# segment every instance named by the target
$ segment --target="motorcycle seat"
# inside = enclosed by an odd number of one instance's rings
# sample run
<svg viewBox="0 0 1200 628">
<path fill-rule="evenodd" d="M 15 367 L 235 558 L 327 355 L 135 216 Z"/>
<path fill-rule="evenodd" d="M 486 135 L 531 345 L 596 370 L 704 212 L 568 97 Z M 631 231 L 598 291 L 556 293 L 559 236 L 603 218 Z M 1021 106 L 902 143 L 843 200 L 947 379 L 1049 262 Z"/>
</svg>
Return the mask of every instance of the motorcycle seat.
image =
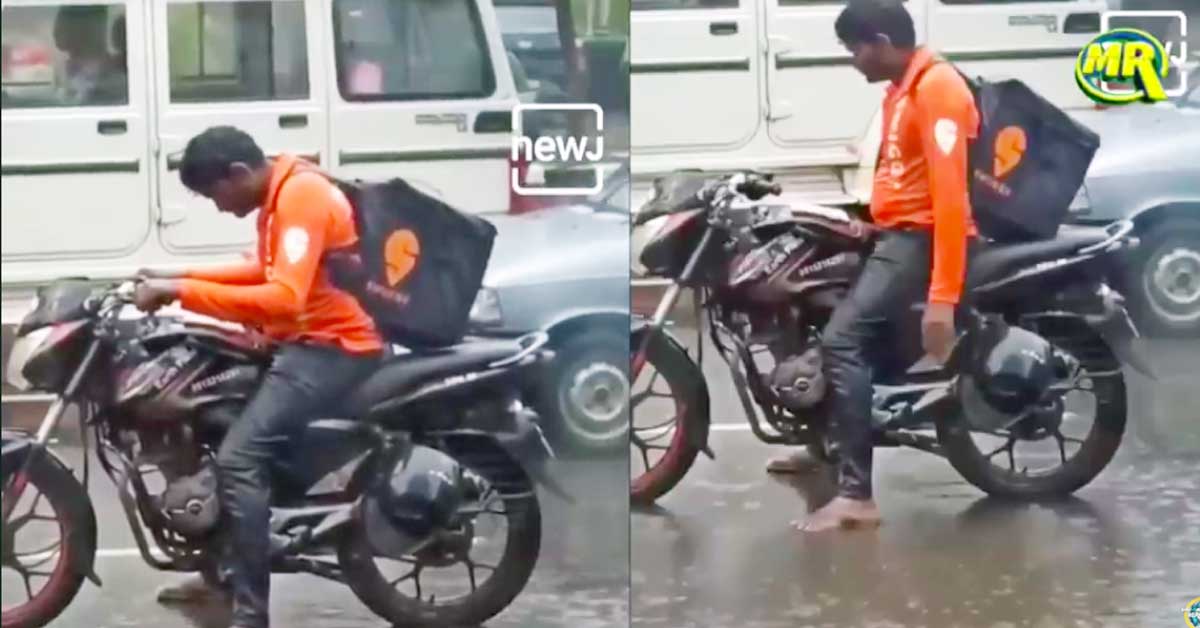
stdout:
<svg viewBox="0 0 1200 628">
<path fill-rule="evenodd" d="M 1111 235 L 1102 228 L 1081 227 L 1077 228 L 1064 229 L 1055 239 L 1013 244 L 985 244 L 970 262 L 967 280 L 968 290 L 1000 278 L 1023 267 L 1071 255 L 1079 250 L 1103 241 Z"/>
<path fill-rule="evenodd" d="M 436 379 L 486 368 L 490 364 L 514 356 L 522 350 L 522 346 L 515 340 L 497 339 L 471 340 L 448 348 L 408 353 L 387 358 L 382 366 L 351 392 L 346 401 L 351 412 L 360 413 L 383 401 L 407 393 L 421 385 Z"/>
</svg>

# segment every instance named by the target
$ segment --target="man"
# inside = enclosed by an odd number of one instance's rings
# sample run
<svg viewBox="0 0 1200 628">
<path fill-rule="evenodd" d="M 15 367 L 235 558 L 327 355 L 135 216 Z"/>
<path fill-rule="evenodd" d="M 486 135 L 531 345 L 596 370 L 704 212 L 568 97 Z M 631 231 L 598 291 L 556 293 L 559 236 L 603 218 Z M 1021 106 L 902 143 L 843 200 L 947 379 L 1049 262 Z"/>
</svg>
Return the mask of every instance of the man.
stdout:
<svg viewBox="0 0 1200 628">
<path fill-rule="evenodd" d="M 110 55 L 108 51 L 108 7 L 103 5 L 81 5 L 60 7 L 56 16 L 53 34 L 56 47 L 67 55 L 60 91 L 61 105 L 101 105 L 124 104 L 127 100 L 127 71 L 124 57 Z M 122 41 L 124 38 L 124 16 L 119 18 Z M 114 22 L 113 33 L 117 32 L 117 23 Z"/>
<path fill-rule="evenodd" d="M 269 509 L 272 466 L 289 439 L 372 370 L 384 345 L 372 321 L 351 295 L 336 289 L 320 266 L 324 251 L 353 244 L 357 240 L 350 203 L 334 185 L 290 155 L 268 160 L 250 136 L 232 127 L 214 127 L 191 139 L 184 152 L 180 172 L 184 186 L 214 202 L 219 211 L 243 218 L 259 209 L 257 259 L 225 268 L 188 272 L 173 278 L 158 272 L 138 286 L 134 300 L 140 309 L 152 310 L 179 299 L 184 309 L 258 328 L 280 345 L 259 390 L 223 441 L 217 457 L 220 496 L 229 542 L 234 627 L 239 628 L 267 627 L 270 574 Z M 212 594 L 202 579 L 194 579 L 180 586 L 160 591 L 160 601 L 194 601 Z"/>
<path fill-rule="evenodd" d="M 889 81 L 883 105 L 883 140 L 875 175 L 870 211 L 874 223 L 884 229 L 849 295 L 836 309 L 824 330 L 822 344 L 825 373 L 830 391 L 830 435 L 837 454 L 838 496 L 810 516 L 800 529 L 814 532 L 846 527 L 878 525 L 881 516 L 872 498 L 872 370 L 899 365 L 895 355 L 887 355 L 897 341 L 913 334 L 903 324 L 916 304 L 923 303 L 921 338 L 924 351 L 944 363 L 955 342 L 954 316 L 964 283 L 969 238 L 976 235 L 969 205 L 967 186 L 967 140 L 977 134 L 979 119 L 969 87 L 949 64 L 938 63 L 930 49 L 916 46 L 913 22 L 900 0 L 851 0 L 834 23 L 837 36 L 853 56 L 853 65 L 870 82 Z"/>
</svg>

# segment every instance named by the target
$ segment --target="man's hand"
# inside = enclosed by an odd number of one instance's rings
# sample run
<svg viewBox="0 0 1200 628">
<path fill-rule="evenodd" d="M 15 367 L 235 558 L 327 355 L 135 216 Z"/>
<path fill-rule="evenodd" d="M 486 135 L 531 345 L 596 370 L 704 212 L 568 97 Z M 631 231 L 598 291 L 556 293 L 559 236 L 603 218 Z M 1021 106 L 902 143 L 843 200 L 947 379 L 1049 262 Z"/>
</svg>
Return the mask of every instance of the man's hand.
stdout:
<svg viewBox="0 0 1200 628">
<path fill-rule="evenodd" d="M 159 279 L 149 279 L 138 284 L 135 289 L 134 298 L 134 303 L 137 308 L 145 312 L 153 312 L 177 300 L 179 291 L 177 283 L 173 280 Z"/>
<path fill-rule="evenodd" d="M 938 360 L 940 364 L 945 364 L 949 357 L 956 339 L 954 320 L 955 306 L 949 303 L 931 302 L 927 304 L 922 323 L 922 338 L 924 351 Z"/>
</svg>

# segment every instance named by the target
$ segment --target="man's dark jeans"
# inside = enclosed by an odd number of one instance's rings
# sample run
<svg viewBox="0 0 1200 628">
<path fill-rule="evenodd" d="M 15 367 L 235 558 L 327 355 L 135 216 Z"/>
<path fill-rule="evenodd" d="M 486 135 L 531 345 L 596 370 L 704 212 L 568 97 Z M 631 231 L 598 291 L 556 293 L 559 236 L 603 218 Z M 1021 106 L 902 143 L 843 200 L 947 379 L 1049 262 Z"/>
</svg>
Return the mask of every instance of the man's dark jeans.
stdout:
<svg viewBox="0 0 1200 628">
<path fill-rule="evenodd" d="M 922 356 L 920 323 L 922 312 L 913 306 L 926 302 L 931 270 L 931 233 L 927 230 L 887 231 L 880 235 L 855 284 L 844 301 L 837 306 L 823 333 L 822 342 L 824 371 L 829 387 L 830 436 L 838 455 L 839 495 L 855 499 L 869 499 L 872 495 L 873 430 L 872 423 L 873 376 L 880 371 L 903 372 Z"/>
<path fill-rule="evenodd" d="M 269 528 L 272 475 L 287 452 L 289 442 L 324 411 L 333 410 L 344 395 L 371 372 L 378 362 L 375 356 L 355 356 L 334 348 L 292 343 L 279 349 L 258 391 L 225 437 L 217 457 L 221 504 L 231 547 L 229 564 L 234 598 L 234 625 L 264 628 L 269 624 L 270 536 Z"/>
</svg>

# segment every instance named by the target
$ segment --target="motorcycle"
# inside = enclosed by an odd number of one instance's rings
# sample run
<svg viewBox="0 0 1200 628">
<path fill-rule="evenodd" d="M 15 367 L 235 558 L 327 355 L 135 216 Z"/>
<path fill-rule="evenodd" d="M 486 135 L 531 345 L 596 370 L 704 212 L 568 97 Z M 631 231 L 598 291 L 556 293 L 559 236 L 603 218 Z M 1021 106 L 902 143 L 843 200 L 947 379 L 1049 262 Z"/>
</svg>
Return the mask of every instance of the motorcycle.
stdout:
<svg viewBox="0 0 1200 628">
<path fill-rule="evenodd" d="M 536 332 L 515 340 L 469 340 L 454 347 L 390 358 L 343 400 L 340 415 L 316 420 L 292 440 L 273 480 L 270 551 L 273 572 L 310 574 L 347 585 L 371 611 L 396 625 L 475 625 L 497 614 L 523 590 L 537 562 L 542 533 L 537 485 L 570 500 L 544 469 L 552 454 L 533 412 L 519 403 L 520 382 L 536 375 L 552 357 L 546 333 Z M 97 520 L 87 490 L 90 465 L 89 440 L 95 439 L 95 459 L 115 485 L 141 558 L 155 570 L 199 573 L 216 585 L 228 577 L 221 560 L 223 539 L 214 460 L 221 439 L 259 383 L 271 359 L 271 346 L 242 331 L 168 316 L 127 317 L 121 314 L 132 301 L 133 282 L 96 291 L 90 283 L 65 279 L 40 290 L 34 306 L 21 322 L 11 354 L 8 379 L 16 387 L 52 392 L 55 398 L 36 433 L 3 430 L 3 569 L 11 569 L 24 581 L 24 602 L 3 606 L 2 624 L 8 628 L 27 628 L 48 625 L 70 604 L 85 579 L 101 585 L 93 567 L 97 549 Z M 63 457 L 49 446 L 69 405 L 78 409 L 82 448 L 82 484 Z M 18 552 L 23 530 L 48 522 L 54 540 L 35 549 Z"/>
<path fill-rule="evenodd" d="M 764 443 L 806 447 L 819 461 L 832 462 L 838 454 L 828 439 L 826 381 L 822 371 L 821 330 L 851 286 L 879 229 L 837 208 L 773 204 L 763 200 L 783 191 L 770 175 L 749 171 L 717 176 L 682 172 L 658 179 L 650 199 L 639 211 L 634 224 L 667 217 L 643 249 L 639 259 L 651 275 L 671 279 L 652 317 L 638 316 L 632 327 L 631 500 L 650 504 L 677 486 L 701 452 L 711 458 L 709 390 L 702 370 L 704 329 L 731 372 L 735 390 L 752 432 Z M 885 362 L 873 369 L 873 429 L 876 447 L 911 447 L 943 457 L 970 483 L 992 495 L 1026 499 L 1069 494 L 1092 481 L 1108 464 L 1122 440 L 1126 422 L 1124 363 L 1153 376 L 1131 344 L 1138 335 L 1118 294 L 1104 283 L 1104 262 L 1120 251 L 1137 247 L 1128 221 L 1100 229 L 1064 232 L 1055 240 L 1010 244 L 986 243 L 970 263 L 958 328 L 961 332 L 945 365 L 921 357 L 919 333 L 896 333 Z M 694 293 L 697 313 L 695 359 L 668 327 L 668 319 L 686 287 Z M 1092 396 L 1091 428 L 1085 428 L 1082 406 Z M 914 307 L 914 319 L 896 329 L 919 330 L 919 307 Z M 1017 464 L 1016 448 L 1028 449 L 1029 458 Z"/>
</svg>

